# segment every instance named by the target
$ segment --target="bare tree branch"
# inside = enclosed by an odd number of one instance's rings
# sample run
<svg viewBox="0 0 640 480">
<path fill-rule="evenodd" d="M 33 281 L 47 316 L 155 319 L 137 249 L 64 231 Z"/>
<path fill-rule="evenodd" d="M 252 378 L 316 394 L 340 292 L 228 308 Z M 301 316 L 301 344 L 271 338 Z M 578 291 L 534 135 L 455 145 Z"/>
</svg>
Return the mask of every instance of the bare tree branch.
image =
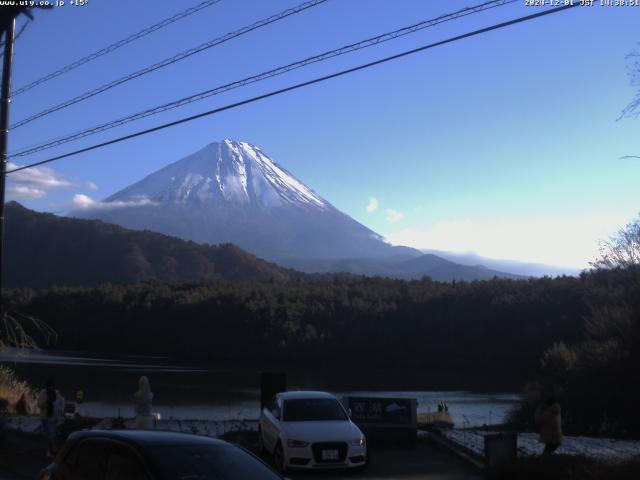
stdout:
<svg viewBox="0 0 640 480">
<path fill-rule="evenodd" d="M 608 240 L 600 243 L 600 255 L 598 259 L 590 264 L 594 267 L 608 269 L 619 268 L 626 268 L 635 265 L 640 265 L 640 215 L 631 222 L 621 229 Z"/>
<path fill-rule="evenodd" d="M 0 322 L 0 351 L 9 348 L 17 348 L 20 354 L 28 350 L 39 349 L 37 338 L 42 338 L 47 345 L 51 339 L 57 339 L 57 334 L 47 323 L 34 317 L 22 314 L 18 312 L 9 310 L 2 315 Z"/>
<path fill-rule="evenodd" d="M 626 56 L 627 64 L 627 72 L 631 86 L 637 88 L 638 90 L 634 98 L 622 111 L 617 120 L 627 117 L 637 118 L 640 114 L 640 50 L 634 50 Z"/>
</svg>

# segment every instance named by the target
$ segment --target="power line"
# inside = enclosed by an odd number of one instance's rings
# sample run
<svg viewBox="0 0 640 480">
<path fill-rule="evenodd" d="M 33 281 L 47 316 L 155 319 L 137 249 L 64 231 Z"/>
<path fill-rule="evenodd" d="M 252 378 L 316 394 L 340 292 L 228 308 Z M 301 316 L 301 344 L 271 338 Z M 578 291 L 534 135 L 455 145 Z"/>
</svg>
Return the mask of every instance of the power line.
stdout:
<svg viewBox="0 0 640 480">
<path fill-rule="evenodd" d="M 20 29 L 15 36 L 14 41 L 15 41 L 20 37 L 27 27 L 30 22 L 30 21 L 28 18 L 23 24 Z M 5 41 L 3 40 L 1 41 L 0 42 L 0 47 L 4 47 L 5 43 Z"/>
<path fill-rule="evenodd" d="M 280 75 L 305 66 L 382 43 L 446 22 L 518 1 L 519 0 L 492 0 L 481 4 L 417 23 L 413 25 L 373 37 L 310 57 L 264 72 L 167 103 L 148 109 L 77 132 L 32 146 L 24 148 L 11 154 L 9 158 L 14 158 L 26 156 L 52 148 L 144 118 L 192 103 L 238 88 Z"/>
<path fill-rule="evenodd" d="M 578 6 L 578 2 L 528 15 L 443 40 L 364 64 L 310 80 L 217 108 L 137 132 L 50 158 L 10 170 L 7 174 L 13 173 L 45 164 L 118 143 L 198 119 L 242 106 L 318 83 L 382 64 L 420 52 L 457 41 L 528 21 L 544 16 L 556 13 Z"/>
<path fill-rule="evenodd" d="M 189 8 L 159 22 L 112 44 L 88 55 L 40 78 L 35 80 L 12 92 L 12 96 L 16 96 L 46 82 L 116 50 L 143 37 L 168 26 L 175 22 L 180 20 L 222 1 L 220 0 L 206 0 L 197 5 Z"/>
<path fill-rule="evenodd" d="M 18 39 L 23 33 L 26 29 L 30 22 L 30 20 L 26 20 L 16 35 L 14 41 Z"/>
<path fill-rule="evenodd" d="M 12 125 L 10 129 L 16 129 L 35 120 L 95 96 L 122 84 L 147 74 L 185 59 L 191 56 L 221 44 L 245 34 L 273 23 L 328 1 L 329 0 L 309 0 L 295 7 L 288 9 L 235 31 L 209 41 L 200 45 L 179 53 L 171 57 L 93 89 L 40 112 L 32 115 Z"/>
</svg>

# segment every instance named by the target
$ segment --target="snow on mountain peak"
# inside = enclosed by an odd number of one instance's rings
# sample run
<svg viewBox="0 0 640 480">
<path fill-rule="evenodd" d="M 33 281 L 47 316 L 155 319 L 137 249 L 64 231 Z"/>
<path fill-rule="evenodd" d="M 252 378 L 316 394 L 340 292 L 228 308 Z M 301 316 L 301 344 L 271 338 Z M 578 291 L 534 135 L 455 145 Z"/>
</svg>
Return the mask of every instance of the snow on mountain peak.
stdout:
<svg viewBox="0 0 640 480">
<path fill-rule="evenodd" d="M 279 262 L 288 260 L 303 268 L 307 259 L 320 259 L 322 266 L 327 259 L 379 258 L 398 255 L 398 248 L 385 243 L 379 235 L 337 209 L 306 186 L 257 147 L 247 142 L 226 139 L 208 145 L 196 152 L 161 169 L 115 194 L 97 205 L 85 200 L 86 207 L 75 213 L 84 218 L 95 218 L 136 230 L 150 230 L 193 241 L 212 244 L 233 243 L 260 257 Z"/>
<path fill-rule="evenodd" d="M 263 208 L 277 207 L 287 205 L 325 209 L 331 209 L 331 205 L 266 155 L 257 147 L 249 143 L 225 139 L 220 142 L 211 143 L 199 151 L 180 160 L 148 176 L 139 182 L 117 193 L 106 200 L 108 202 L 125 200 L 134 196 L 139 197 L 143 196 L 156 203 L 188 203 L 192 202 Z"/>
</svg>

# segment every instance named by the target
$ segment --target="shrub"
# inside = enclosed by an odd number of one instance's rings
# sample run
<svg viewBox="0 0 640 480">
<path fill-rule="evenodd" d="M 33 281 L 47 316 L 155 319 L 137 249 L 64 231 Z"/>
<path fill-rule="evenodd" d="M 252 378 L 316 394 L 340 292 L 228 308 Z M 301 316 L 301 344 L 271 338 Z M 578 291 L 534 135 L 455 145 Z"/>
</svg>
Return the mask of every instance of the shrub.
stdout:
<svg viewBox="0 0 640 480">
<path fill-rule="evenodd" d="M 14 371 L 10 368 L 6 366 L 0 366 L 0 405 L 4 406 L 3 410 L 7 413 L 30 413 L 35 411 L 35 402 L 34 393 L 29 383 L 18 378 Z"/>
</svg>

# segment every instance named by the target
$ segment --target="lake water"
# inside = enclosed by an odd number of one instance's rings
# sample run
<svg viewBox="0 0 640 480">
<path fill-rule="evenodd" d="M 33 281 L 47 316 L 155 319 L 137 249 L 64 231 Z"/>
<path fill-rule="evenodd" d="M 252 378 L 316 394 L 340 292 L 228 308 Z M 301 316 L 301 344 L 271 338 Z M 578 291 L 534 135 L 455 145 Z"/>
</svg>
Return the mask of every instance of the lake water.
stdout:
<svg viewBox="0 0 640 480">
<path fill-rule="evenodd" d="M 20 355 L 13 351 L 0 352 L 0 363 L 10 366 L 23 378 L 27 379 L 35 386 L 43 385 L 48 378 L 53 378 L 67 401 L 74 401 L 75 391 L 84 390 L 85 402 L 79 407 L 81 414 L 102 417 L 133 416 L 132 399 L 140 375 L 148 375 L 155 396 L 153 410 L 164 418 L 213 420 L 256 419 L 259 415 L 259 373 L 256 369 L 241 368 L 235 369 L 193 365 L 177 364 L 163 357 L 116 356 L 107 354 L 41 351 Z M 430 372 L 426 373 L 402 370 L 396 371 L 328 370 L 316 369 L 287 369 L 288 387 L 292 390 L 309 389 L 330 391 L 339 396 L 375 396 L 417 398 L 419 412 L 435 411 L 439 402 L 446 402 L 457 427 L 502 423 L 508 412 L 519 399 L 514 382 L 506 382 L 507 386 L 496 384 L 495 379 L 467 378 Z"/>
</svg>

